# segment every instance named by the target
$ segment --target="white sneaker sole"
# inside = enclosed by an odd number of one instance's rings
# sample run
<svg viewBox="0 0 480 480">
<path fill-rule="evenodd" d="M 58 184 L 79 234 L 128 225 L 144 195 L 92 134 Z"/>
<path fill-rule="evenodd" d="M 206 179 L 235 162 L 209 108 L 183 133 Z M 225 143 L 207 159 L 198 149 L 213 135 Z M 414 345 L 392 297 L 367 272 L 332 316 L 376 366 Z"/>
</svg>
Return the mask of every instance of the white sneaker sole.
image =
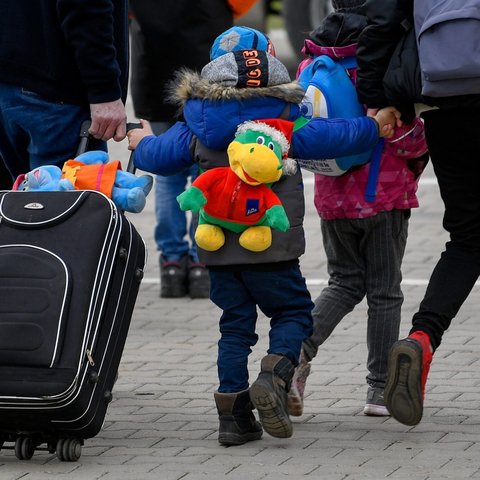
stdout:
<svg viewBox="0 0 480 480">
<path fill-rule="evenodd" d="M 364 414 L 370 416 L 390 416 L 390 414 L 386 406 L 377 405 L 373 404 L 366 404 L 363 411 Z"/>
</svg>

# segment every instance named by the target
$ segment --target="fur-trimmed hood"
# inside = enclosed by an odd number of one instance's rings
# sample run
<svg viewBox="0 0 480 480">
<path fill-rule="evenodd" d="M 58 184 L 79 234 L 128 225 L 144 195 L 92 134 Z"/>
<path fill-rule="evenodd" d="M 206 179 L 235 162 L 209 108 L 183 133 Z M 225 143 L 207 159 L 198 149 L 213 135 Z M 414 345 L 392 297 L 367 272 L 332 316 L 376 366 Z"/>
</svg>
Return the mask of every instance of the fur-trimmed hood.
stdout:
<svg viewBox="0 0 480 480">
<path fill-rule="evenodd" d="M 202 99 L 212 101 L 237 100 L 242 100 L 268 96 L 276 98 L 292 103 L 300 103 L 305 93 L 302 87 L 295 81 L 285 84 L 266 87 L 254 88 L 239 88 L 231 86 L 226 86 L 219 82 L 211 82 L 205 79 L 198 73 L 194 71 L 186 69 L 182 69 L 177 74 L 170 87 L 170 100 L 181 108 L 190 99 Z"/>
<path fill-rule="evenodd" d="M 212 82 L 205 79 L 199 73 L 184 69 L 178 72 L 170 87 L 170 100 L 177 105 L 187 124 L 194 133 L 207 147 L 217 150 L 226 149 L 228 145 L 233 139 L 237 126 L 247 120 L 255 120 L 269 118 L 283 118 L 287 120 L 295 121 L 300 115 L 300 109 L 299 105 L 304 95 L 304 90 L 296 81 L 279 85 L 255 88 L 241 88 L 226 86 L 219 82 Z"/>
</svg>

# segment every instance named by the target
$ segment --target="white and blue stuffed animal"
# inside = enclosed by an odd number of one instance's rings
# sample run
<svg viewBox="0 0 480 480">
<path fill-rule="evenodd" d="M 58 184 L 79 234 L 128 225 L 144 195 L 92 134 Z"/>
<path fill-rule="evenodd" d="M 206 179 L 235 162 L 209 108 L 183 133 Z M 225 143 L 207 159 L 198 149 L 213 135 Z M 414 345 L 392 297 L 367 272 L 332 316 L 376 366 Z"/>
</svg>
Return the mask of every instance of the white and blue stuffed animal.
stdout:
<svg viewBox="0 0 480 480">
<path fill-rule="evenodd" d="M 103 151 L 90 151 L 80 155 L 73 160 L 69 160 L 64 164 L 62 169 L 56 166 L 50 165 L 38 167 L 24 175 L 18 177 L 12 189 L 22 191 L 51 191 L 84 190 L 96 190 L 104 193 L 111 198 L 116 205 L 121 209 L 128 212 L 137 213 L 142 211 L 146 203 L 146 197 L 153 186 L 153 177 L 149 175 L 137 176 L 131 173 L 121 170 L 119 161 L 109 162 L 108 154 Z"/>
</svg>

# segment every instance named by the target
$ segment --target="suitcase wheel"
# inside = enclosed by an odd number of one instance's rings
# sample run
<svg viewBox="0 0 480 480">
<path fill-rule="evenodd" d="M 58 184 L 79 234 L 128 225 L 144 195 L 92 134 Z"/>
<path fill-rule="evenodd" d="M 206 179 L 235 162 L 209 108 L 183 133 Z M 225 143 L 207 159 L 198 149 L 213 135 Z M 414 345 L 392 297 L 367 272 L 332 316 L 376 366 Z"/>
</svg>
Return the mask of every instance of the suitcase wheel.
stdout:
<svg viewBox="0 0 480 480">
<path fill-rule="evenodd" d="M 128 259 L 128 250 L 125 248 L 120 248 L 119 253 L 119 258 L 124 262 L 126 262 Z"/>
<path fill-rule="evenodd" d="M 21 436 L 16 439 L 14 448 L 16 457 L 20 460 L 30 460 L 35 452 L 35 445 L 33 441 L 30 437 Z"/>
<path fill-rule="evenodd" d="M 144 271 L 142 269 L 138 268 L 137 268 L 135 272 L 135 278 L 138 283 L 140 283 L 142 280 L 144 276 Z"/>
<path fill-rule="evenodd" d="M 56 453 L 57 457 L 60 461 L 66 461 L 71 462 L 76 461 L 80 458 L 81 454 L 81 447 L 82 443 L 81 440 L 73 438 L 62 438 L 57 441 L 56 449 Z"/>
</svg>

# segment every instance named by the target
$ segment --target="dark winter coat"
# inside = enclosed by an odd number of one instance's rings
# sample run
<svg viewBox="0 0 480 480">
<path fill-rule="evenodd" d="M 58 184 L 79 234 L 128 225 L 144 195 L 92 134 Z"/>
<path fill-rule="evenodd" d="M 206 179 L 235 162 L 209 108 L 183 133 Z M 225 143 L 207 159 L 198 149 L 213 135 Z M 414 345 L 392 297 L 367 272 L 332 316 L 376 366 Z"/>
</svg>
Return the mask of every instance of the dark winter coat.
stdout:
<svg viewBox="0 0 480 480">
<path fill-rule="evenodd" d="M 12 1 L 0 0 L 0 82 L 16 85 L 37 93 L 49 99 L 74 104 L 102 103 L 126 98 L 128 77 L 128 28 L 126 0 L 18 0 Z"/>
<path fill-rule="evenodd" d="M 463 108 L 468 109 L 480 107 L 480 95 L 467 95 L 444 98 L 436 98 L 421 96 L 421 79 L 413 27 L 413 0 L 367 0 L 364 6 L 364 11 L 367 18 L 367 26 L 360 35 L 357 47 L 357 58 L 358 66 L 356 87 L 360 101 L 370 108 L 380 108 L 390 105 L 396 106 L 402 113 L 402 119 L 408 122 L 412 120 L 414 114 L 414 103 L 424 103 L 430 106 L 445 109 Z"/>
<path fill-rule="evenodd" d="M 209 62 L 210 47 L 217 36 L 233 25 L 233 15 L 226 0 L 176 0 L 170 1 L 148 0 L 130 0 L 130 6 L 133 16 L 131 23 L 131 36 L 132 46 L 131 93 L 136 117 L 156 122 L 171 122 L 175 120 L 176 107 L 166 99 L 166 89 L 175 72 L 184 67 L 200 71 L 203 66 Z"/>
</svg>

